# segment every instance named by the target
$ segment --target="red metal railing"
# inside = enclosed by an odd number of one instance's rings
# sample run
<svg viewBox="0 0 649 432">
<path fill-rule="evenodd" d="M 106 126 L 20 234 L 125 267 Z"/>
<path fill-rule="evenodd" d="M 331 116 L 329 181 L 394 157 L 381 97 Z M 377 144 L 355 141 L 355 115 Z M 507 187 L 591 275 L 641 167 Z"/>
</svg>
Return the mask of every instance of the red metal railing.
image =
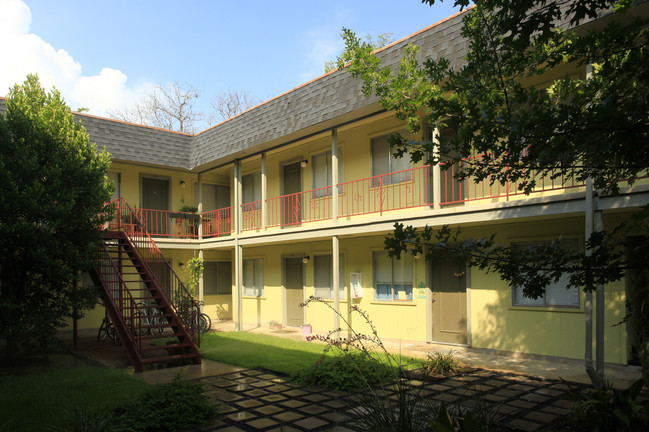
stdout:
<svg viewBox="0 0 649 432">
<path fill-rule="evenodd" d="M 123 342 L 129 351 L 129 355 L 131 359 L 141 363 L 142 336 L 144 333 L 141 319 L 144 314 L 140 307 L 133 297 L 119 270 L 117 265 L 112 258 L 105 244 L 102 245 L 104 252 L 96 268 L 100 280 L 106 294 L 106 299 L 110 304 L 106 306 L 108 310 L 112 311 L 111 318 L 114 322 L 119 321 L 122 325 L 116 325 L 117 332 L 121 329 L 127 329 L 126 333 L 120 332 L 119 335 L 122 341 L 129 340 L 129 343 Z M 135 352 L 129 350 L 135 347 Z"/>
<path fill-rule="evenodd" d="M 331 202 L 332 188 L 329 186 L 267 199 L 268 227 L 287 226 L 297 226 L 303 223 L 315 222 L 330 219 L 332 218 L 331 207 Z"/>
<path fill-rule="evenodd" d="M 440 204 L 453 204 L 493 198 L 508 198 L 525 195 L 524 191 L 519 188 L 519 182 L 508 182 L 504 185 L 497 181 L 492 182 L 491 178 L 476 182 L 470 178 L 460 181 L 454 178 L 457 171 L 482 157 L 476 156 L 471 158 L 467 158 L 450 166 L 447 170 L 441 169 L 441 193 Z M 533 172 L 536 183 L 530 194 L 575 188 L 584 187 L 584 183 L 578 182 L 572 177 L 561 175 L 553 179 L 554 170 Z M 443 168 L 445 163 L 440 164 Z"/>
<path fill-rule="evenodd" d="M 177 238 L 198 238 L 198 227 L 200 219 L 198 215 L 192 213 L 178 212 L 173 212 L 165 210 L 135 208 L 133 210 L 139 219 L 144 225 L 149 235 Z"/>
<path fill-rule="evenodd" d="M 429 205 L 431 201 L 429 188 L 430 180 L 430 166 L 424 166 L 347 182 L 340 184 L 339 205 L 340 212 L 339 216 L 347 217 L 373 213 L 381 214 L 386 211 L 391 211 Z"/>
<path fill-rule="evenodd" d="M 128 205 L 122 197 L 114 201 L 116 205 L 115 209 L 114 228 L 125 231 L 141 259 L 148 268 L 148 273 L 158 284 L 162 289 L 162 293 L 176 316 L 185 327 L 188 333 L 196 345 L 200 346 L 200 340 L 196 318 L 198 307 L 197 303 L 172 268 L 146 230 L 144 225 L 139 219 L 136 213 Z M 150 263 L 159 263 L 167 269 L 169 278 L 165 286 L 158 281 Z M 123 221 L 127 220 L 131 226 L 124 227 Z"/>
<path fill-rule="evenodd" d="M 241 204 L 242 216 L 242 224 L 241 231 L 257 230 L 262 228 L 262 200 Z"/>
<path fill-rule="evenodd" d="M 202 234 L 203 238 L 210 237 L 217 237 L 229 235 L 233 232 L 234 228 L 232 220 L 232 213 L 233 207 L 227 207 L 222 209 L 207 211 L 202 214 L 202 225 L 203 229 Z"/>
</svg>

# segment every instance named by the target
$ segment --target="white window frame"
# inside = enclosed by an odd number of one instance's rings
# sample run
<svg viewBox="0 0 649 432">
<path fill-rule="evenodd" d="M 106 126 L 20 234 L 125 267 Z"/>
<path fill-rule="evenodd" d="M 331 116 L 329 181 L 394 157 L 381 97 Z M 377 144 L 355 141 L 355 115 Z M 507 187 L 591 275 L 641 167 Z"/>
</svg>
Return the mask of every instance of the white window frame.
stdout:
<svg viewBox="0 0 649 432">
<path fill-rule="evenodd" d="M 232 295 L 232 263 L 229 261 L 206 261 L 204 264 L 205 267 L 213 265 L 216 265 L 216 282 L 215 280 L 216 288 L 213 292 L 212 290 L 207 291 L 208 284 L 206 284 L 204 280 L 203 291 L 204 295 L 208 295 L 212 296 L 219 295 Z M 219 286 L 218 282 L 219 278 L 218 274 L 219 270 L 219 266 L 225 268 L 227 265 L 230 270 L 230 279 L 229 290 L 225 289 Z"/>
<path fill-rule="evenodd" d="M 512 307 L 549 308 L 572 309 L 580 309 L 581 305 L 581 290 L 577 287 L 573 287 L 566 289 L 568 282 L 569 275 L 564 275 L 556 282 L 552 281 L 545 289 L 545 294 L 536 299 L 524 296 L 522 286 L 512 286 L 511 290 L 512 302 Z M 536 246 L 547 246 L 551 245 L 553 241 L 549 240 L 521 241 L 511 242 L 512 248 L 518 247 L 523 249 Z M 563 247 L 568 247 L 577 250 L 579 243 L 578 239 L 574 238 L 566 238 L 562 239 Z M 561 299 L 571 299 L 567 301 L 561 300 L 557 302 L 552 300 L 555 296 Z M 558 293 L 558 295 L 552 295 L 552 293 Z"/>
<path fill-rule="evenodd" d="M 257 210 L 261 209 L 261 195 L 261 171 L 257 171 L 252 173 L 247 174 L 242 177 L 242 205 L 247 204 L 253 202 L 258 202 L 253 206 L 245 206 L 245 210 Z M 252 195 L 252 199 L 246 198 L 247 193 Z M 247 191 L 245 190 L 252 187 L 252 191 Z"/>
<path fill-rule="evenodd" d="M 248 297 L 262 298 L 265 294 L 264 269 L 264 258 L 248 258 L 243 260 L 243 296 Z M 252 284 L 250 282 L 251 275 L 246 270 L 250 268 L 252 265 Z"/>
<path fill-rule="evenodd" d="M 401 260 L 409 260 L 410 269 L 407 272 L 410 280 L 395 280 L 395 264 L 397 264 L 397 260 L 395 257 L 389 258 L 384 250 L 376 251 L 372 252 L 373 281 L 374 295 L 374 301 L 387 302 L 412 303 L 414 300 L 414 264 L 412 260 L 412 255 L 405 253 L 402 254 Z M 377 258 L 384 262 L 389 260 L 390 264 L 390 270 L 391 280 L 378 280 Z M 390 294 L 389 298 L 379 296 L 379 286 L 385 286 L 389 286 Z M 401 290 L 405 292 L 405 299 L 398 298 L 398 294 Z M 396 288 L 404 288 L 403 290 L 395 289 Z"/>
<path fill-rule="evenodd" d="M 329 150 L 312 155 L 312 180 L 313 198 L 316 199 L 330 196 L 333 189 L 322 189 L 320 188 L 326 188 L 331 185 L 332 167 L 332 154 L 331 150 Z M 316 177 L 317 172 L 316 165 L 316 158 L 320 157 L 324 157 L 325 161 L 325 172 L 324 174 L 326 179 L 325 184 L 317 184 Z M 338 193 L 341 194 L 342 192 L 343 174 L 342 169 L 342 147 L 339 146 L 337 150 L 338 166 L 338 177 L 336 181 L 338 185 Z M 321 190 L 315 191 L 315 189 L 321 189 Z"/>
<path fill-rule="evenodd" d="M 333 271 L 332 260 L 333 254 L 329 254 L 314 254 L 313 263 L 313 271 L 314 297 L 318 297 L 327 300 L 334 300 L 333 291 Z M 339 253 L 339 298 L 342 300 L 346 299 L 346 285 L 344 257 L 344 253 Z M 328 266 L 327 275 L 328 282 L 323 286 L 318 287 L 316 285 L 319 278 L 316 274 L 318 268 L 316 265 L 316 260 L 320 260 L 324 258 L 328 258 Z M 323 290 L 324 291 L 328 289 L 328 294 L 322 295 Z"/>
<path fill-rule="evenodd" d="M 399 172 L 412 168 L 408 151 L 399 159 L 395 158 L 388 141 L 389 136 L 396 133 L 404 134 L 408 133 L 402 130 L 378 136 L 371 138 L 370 143 L 371 173 L 373 178 L 372 187 L 386 186 L 391 184 L 395 184 L 408 181 L 412 181 L 412 171 L 401 172 L 400 174 L 396 174 L 388 175 L 394 172 Z M 376 172 L 380 169 L 378 168 L 375 155 L 380 151 L 375 149 L 375 145 L 383 140 L 387 146 L 388 169 L 387 172 Z M 400 166 L 394 167 L 400 164 L 406 164 L 405 168 Z M 385 183 L 382 182 L 385 178 Z"/>
</svg>

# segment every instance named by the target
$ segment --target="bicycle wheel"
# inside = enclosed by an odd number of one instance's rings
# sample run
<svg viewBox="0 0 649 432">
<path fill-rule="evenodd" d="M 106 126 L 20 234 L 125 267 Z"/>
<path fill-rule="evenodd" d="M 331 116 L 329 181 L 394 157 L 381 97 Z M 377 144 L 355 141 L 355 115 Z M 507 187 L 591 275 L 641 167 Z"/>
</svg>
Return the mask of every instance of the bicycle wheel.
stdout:
<svg viewBox="0 0 649 432">
<path fill-rule="evenodd" d="M 98 332 L 97 339 L 98 341 L 102 341 L 105 340 L 108 334 L 107 327 L 107 322 L 106 318 L 104 318 L 101 324 Z"/>
<path fill-rule="evenodd" d="M 149 334 L 151 330 L 149 326 L 151 324 L 151 320 L 148 316 L 151 312 L 150 313 L 144 304 L 140 304 L 140 325 L 137 331 L 139 336 L 143 336 Z"/>
<path fill-rule="evenodd" d="M 106 329 L 106 333 L 115 344 L 116 345 L 121 345 L 121 342 L 118 334 L 115 327 L 112 322 L 109 321 Z"/>
<path fill-rule="evenodd" d="M 211 328 L 211 320 L 209 316 L 207 314 L 201 313 L 199 316 L 199 329 L 200 333 L 204 333 L 208 332 Z"/>
</svg>

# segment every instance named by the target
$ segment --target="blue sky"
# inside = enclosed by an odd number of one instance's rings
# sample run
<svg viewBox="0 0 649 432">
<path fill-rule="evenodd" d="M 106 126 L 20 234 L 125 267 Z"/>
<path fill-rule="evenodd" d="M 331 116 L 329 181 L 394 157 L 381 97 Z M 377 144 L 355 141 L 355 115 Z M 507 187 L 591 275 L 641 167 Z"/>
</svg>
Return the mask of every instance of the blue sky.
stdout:
<svg viewBox="0 0 649 432">
<path fill-rule="evenodd" d="M 122 108 L 143 95 L 156 84 L 188 83 L 201 91 L 201 108 L 207 110 L 210 101 L 218 92 L 230 89 L 246 91 L 253 96 L 265 100 L 290 90 L 322 74 L 324 62 L 335 57 L 344 48 L 339 33 L 344 26 L 361 35 L 391 32 L 398 40 L 457 12 L 450 1 L 431 7 L 416 0 L 281 1 L 159 0 L 0 0 L 0 95 L 5 95 L 10 86 L 23 80 L 27 72 L 38 72 L 46 89 L 55 85 L 73 108 L 88 107 L 91 114 L 106 115 L 106 110 Z"/>
</svg>

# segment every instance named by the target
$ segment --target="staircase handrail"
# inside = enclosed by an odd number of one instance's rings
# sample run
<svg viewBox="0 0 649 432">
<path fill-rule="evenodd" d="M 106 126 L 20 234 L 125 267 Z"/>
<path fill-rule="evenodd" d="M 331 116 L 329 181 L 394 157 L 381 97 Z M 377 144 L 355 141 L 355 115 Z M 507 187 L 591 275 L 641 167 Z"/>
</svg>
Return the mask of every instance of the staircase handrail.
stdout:
<svg viewBox="0 0 649 432">
<path fill-rule="evenodd" d="M 135 228 L 131 234 L 127 230 L 123 230 L 130 240 L 136 253 L 147 267 L 149 274 L 161 288 L 161 293 L 165 298 L 182 326 L 184 326 L 195 344 L 200 347 L 200 336 L 196 317 L 199 310 L 198 303 L 185 286 L 148 233 L 144 225 L 138 215 L 126 202 L 124 198 L 119 198 L 111 201 L 109 205 L 116 204 L 117 228 L 121 230 L 124 217 Z M 152 258 L 164 264 L 169 271 L 171 276 L 170 293 L 167 293 L 155 274 L 150 264 Z M 143 254 L 142 250 L 149 251 L 150 257 Z"/>
<path fill-rule="evenodd" d="M 112 305 L 113 310 L 119 310 L 123 311 L 127 308 L 131 310 L 131 326 L 128 325 L 123 313 L 118 313 L 110 318 L 119 321 L 123 326 L 115 325 L 116 330 L 122 328 L 126 329 L 130 328 L 132 330 L 124 334 L 120 334 L 121 338 L 127 337 L 131 342 L 135 341 L 137 344 L 125 344 L 125 346 L 137 346 L 137 355 L 141 358 L 141 346 L 142 340 L 141 335 L 143 334 L 141 318 L 143 315 L 140 307 L 133 297 L 130 291 L 127 287 L 122 275 L 107 249 L 106 244 L 102 244 L 102 248 L 105 253 L 102 257 L 99 266 L 104 268 L 107 267 L 113 271 L 113 276 L 117 278 L 118 290 L 120 294 L 120 299 L 115 299 L 111 289 L 105 289 L 108 299 Z M 130 303 L 125 307 L 117 304 L 116 300 Z M 106 280 L 102 278 L 106 283 Z"/>
</svg>

